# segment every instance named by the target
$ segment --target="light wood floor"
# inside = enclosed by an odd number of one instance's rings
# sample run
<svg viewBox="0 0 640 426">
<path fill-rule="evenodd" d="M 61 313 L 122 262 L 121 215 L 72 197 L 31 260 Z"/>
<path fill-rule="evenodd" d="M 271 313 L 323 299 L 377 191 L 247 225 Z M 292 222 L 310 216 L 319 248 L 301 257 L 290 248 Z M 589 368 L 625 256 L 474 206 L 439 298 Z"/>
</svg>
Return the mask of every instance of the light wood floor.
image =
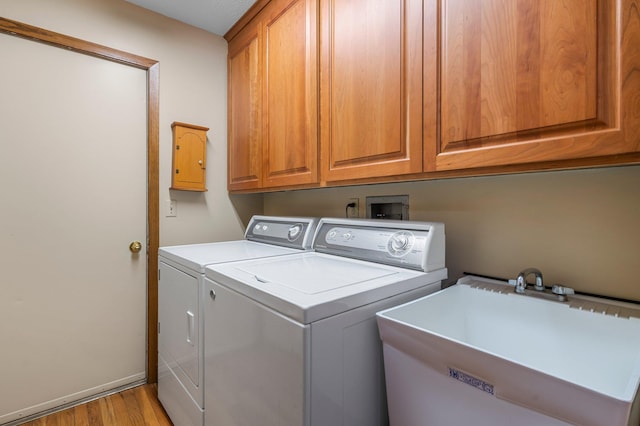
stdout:
<svg viewBox="0 0 640 426">
<path fill-rule="evenodd" d="M 173 426 L 157 398 L 157 388 L 155 384 L 147 384 L 96 400 L 25 423 L 21 426 L 109 426 L 113 425 L 122 426 L 134 425 L 165 426 Z"/>
</svg>

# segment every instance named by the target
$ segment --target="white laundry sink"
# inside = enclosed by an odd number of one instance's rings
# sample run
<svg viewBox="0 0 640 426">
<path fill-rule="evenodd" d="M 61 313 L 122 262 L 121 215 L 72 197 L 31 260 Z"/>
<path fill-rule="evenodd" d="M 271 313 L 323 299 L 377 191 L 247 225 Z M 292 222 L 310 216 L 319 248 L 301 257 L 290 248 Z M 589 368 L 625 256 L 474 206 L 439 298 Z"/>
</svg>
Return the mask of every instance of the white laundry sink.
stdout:
<svg viewBox="0 0 640 426">
<path fill-rule="evenodd" d="M 419 424 L 431 418 L 430 424 L 458 424 L 473 420 L 473 424 L 492 424 L 515 421 L 519 424 L 639 425 L 638 385 L 640 378 L 640 320 L 628 306 L 602 305 L 603 299 L 572 297 L 568 304 L 515 294 L 512 287 L 476 277 L 465 277 L 457 285 L 401 306 L 378 313 L 377 320 L 383 342 L 391 419 L 394 424 Z M 420 407 L 407 407 L 413 399 Z M 394 413 L 405 418 L 393 420 Z M 415 423 L 409 418 L 415 410 Z"/>
</svg>

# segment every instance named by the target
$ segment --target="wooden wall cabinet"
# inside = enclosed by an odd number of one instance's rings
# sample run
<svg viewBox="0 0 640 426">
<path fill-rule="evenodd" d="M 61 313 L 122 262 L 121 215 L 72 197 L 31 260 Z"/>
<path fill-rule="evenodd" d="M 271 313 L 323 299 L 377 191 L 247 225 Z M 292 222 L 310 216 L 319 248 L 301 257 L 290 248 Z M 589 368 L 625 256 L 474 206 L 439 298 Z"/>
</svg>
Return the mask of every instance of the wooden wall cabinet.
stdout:
<svg viewBox="0 0 640 426">
<path fill-rule="evenodd" d="M 318 18 L 316 0 L 271 0 L 254 19 L 229 41 L 229 95 L 228 184 L 229 190 L 242 190 L 306 185 L 318 183 L 318 139 L 317 24 Z"/>
<path fill-rule="evenodd" d="M 322 178 L 326 182 L 422 172 L 422 0 L 381 1 L 377 0 L 321 0 L 321 90 L 320 94 L 321 118 Z"/>
<path fill-rule="evenodd" d="M 229 189 L 239 191 L 266 190 L 408 180 L 621 164 L 640 163 L 640 0 L 520 0 L 516 1 L 494 0 L 258 0 L 254 17 L 244 17 L 229 37 Z"/>
<path fill-rule="evenodd" d="M 171 125 L 173 134 L 172 183 L 171 189 L 179 190 L 198 191 L 206 191 L 206 151 L 207 137 L 206 133 L 210 128 L 185 123 L 175 122 Z"/>
<path fill-rule="evenodd" d="M 572 160 L 581 160 L 586 164 L 603 164 L 625 161 L 610 156 L 638 152 L 640 148 L 639 126 L 640 122 L 640 22 L 638 1 L 622 0 L 605 2 L 594 0 L 520 0 L 516 2 L 495 0 L 445 0 L 425 2 L 424 21 L 424 114 L 425 171 L 465 170 L 472 175 L 474 169 L 528 164 L 530 169 L 570 166 Z"/>
</svg>

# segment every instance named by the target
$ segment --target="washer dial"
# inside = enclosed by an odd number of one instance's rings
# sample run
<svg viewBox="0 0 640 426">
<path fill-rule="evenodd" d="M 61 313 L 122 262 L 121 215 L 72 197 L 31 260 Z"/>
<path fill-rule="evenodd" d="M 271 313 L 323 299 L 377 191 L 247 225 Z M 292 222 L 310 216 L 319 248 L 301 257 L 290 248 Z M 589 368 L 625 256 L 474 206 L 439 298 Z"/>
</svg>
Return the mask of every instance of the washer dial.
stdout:
<svg viewBox="0 0 640 426">
<path fill-rule="evenodd" d="M 405 255 L 412 249 L 415 239 L 413 233 L 406 231 L 398 231 L 391 236 L 388 241 L 387 245 L 387 249 L 390 254 L 395 257 L 401 257 Z"/>
<path fill-rule="evenodd" d="M 294 241 L 301 235 L 303 230 L 303 226 L 300 224 L 296 224 L 291 226 L 288 230 L 288 240 L 290 241 Z"/>
</svg>

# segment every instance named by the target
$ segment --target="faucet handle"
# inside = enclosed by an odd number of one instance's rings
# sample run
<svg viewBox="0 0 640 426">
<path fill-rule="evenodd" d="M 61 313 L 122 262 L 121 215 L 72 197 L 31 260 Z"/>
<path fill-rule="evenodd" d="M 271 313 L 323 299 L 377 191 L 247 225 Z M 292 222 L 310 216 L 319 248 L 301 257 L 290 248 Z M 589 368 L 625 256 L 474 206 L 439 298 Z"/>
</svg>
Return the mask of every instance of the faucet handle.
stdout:
<svg viewBox="0 0 640 426">
<path fill-rule="evenodd" d="M 567 287 L 560 285 L 553 285 L 552 288 L 552 293 L 559 295 L 575 294 L 575 292 L 573 288 Z"/>
<path fill-rule="evenodd" d="M 553 285 L 552 288 L 552 293 L 557 295 L 558 296 L 558 300 L 562 301 L 566 301 L 567 299 L 567 295 L 574 294 L 575 294 L 575 292 L 573 288 L 563 286 L 559 285 Z"/>
</svg>

